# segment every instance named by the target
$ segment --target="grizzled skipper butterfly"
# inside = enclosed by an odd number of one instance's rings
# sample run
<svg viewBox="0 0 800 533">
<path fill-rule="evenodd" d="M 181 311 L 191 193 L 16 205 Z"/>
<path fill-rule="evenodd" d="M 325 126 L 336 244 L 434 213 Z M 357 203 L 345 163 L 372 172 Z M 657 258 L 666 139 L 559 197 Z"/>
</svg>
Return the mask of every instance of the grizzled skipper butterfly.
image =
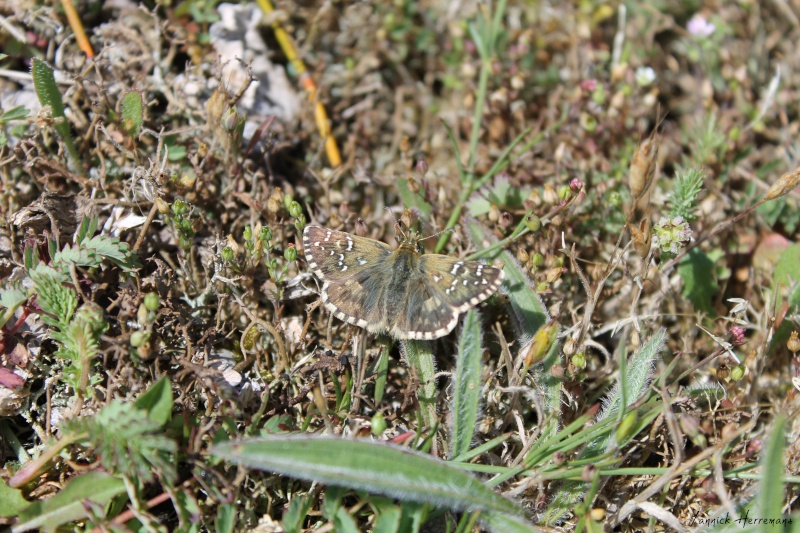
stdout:
<svg viewBox="0 0 800 533">
<path fill-rule="evenodd" d="M 386 333 L 396 339 L 435 339 L 448 334 L 454 329 L 460 314 L 480 303 L 497 291 L 503 281 L 503 271 L 476 261 L 468 261 L 443 255 L 423 253 L 419 235 L 414 232 L 404 233 L 398 224 L 400 246 L 396 250 L 381 242 L 318 226 L 306 226 L 303 235 L 304 252 L 309 267 L 323 282 L 321 297 L 323 304 L 338 318 L 373 333 Z"/>
</svg>

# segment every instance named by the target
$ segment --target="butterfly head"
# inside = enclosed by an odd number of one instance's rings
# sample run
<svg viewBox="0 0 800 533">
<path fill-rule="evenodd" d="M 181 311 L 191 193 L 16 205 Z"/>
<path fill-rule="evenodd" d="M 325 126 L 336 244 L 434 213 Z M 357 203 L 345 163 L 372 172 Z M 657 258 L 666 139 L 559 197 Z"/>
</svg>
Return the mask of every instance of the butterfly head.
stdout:
<svg viewBox="0 0 800 533">
<path fill-rule="evenodd" d="M 401 248 L 408 248 L 418 253 L 423 253 L 424 249 L 421 243 L 424 238 L 417 232 L 405 227 L 402 222 L 398 220 L 396 223 L 397 239 Z"/>
</svg>

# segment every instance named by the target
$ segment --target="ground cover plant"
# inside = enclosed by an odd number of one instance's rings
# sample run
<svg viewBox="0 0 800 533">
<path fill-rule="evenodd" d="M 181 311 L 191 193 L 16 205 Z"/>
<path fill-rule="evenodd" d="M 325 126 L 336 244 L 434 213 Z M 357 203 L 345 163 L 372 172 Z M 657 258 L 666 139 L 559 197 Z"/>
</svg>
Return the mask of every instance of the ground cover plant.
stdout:
<svg viewBox="0 0 800 533">
<path fill-rule="evenodd" d="M 0 458 L 0 521 L 13 530 L 153 531 L 597 531 L 774 530 L 797 525 L 800 285 L 797 39 L 800 13 L 791 2 L 358 2 L 69 2 L 26 1 L 0 5 Z M 360 238 L 414 244 L 399 255 Z M 363 311 L 371 301 L 387 302 L 380 312 Z M 407 302 L 402 321 L 392 302 Z"/>
</svg>

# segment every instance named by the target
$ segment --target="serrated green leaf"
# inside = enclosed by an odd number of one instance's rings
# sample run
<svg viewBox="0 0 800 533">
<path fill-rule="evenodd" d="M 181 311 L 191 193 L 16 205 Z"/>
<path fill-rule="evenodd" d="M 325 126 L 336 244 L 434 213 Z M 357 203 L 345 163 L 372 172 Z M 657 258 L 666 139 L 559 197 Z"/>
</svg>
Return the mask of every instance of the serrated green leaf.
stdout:
<svg viewBox="0 0 800 533">
<path fill-rule="evenodd" d="M 144 110 L 144 104 L 142 94 L 137 91 L 129 91 L 123 95 L 120 101 L 122 120 L 122 127 L 131 137 L 137 137 L 141 131 L 142 127 Z"/>
<path fill-rule="evenodd" d="M 63 330 L 69 322 L 78 304 L 77 297 L 74 291 L 61 285 L 68 280 L 65 275 L 46 265 L 40 263 L 29 274 L 34 283 L 37 296 L 37 302 L 45 312 L 55 317 L 55 324 L 48 316 L 41 316 L 44 322 L 58 327 Z"/>
<path fill-rule="evenodd" d="M 11 282 L 0 288 L 0 306 L 10 310 L 16 309 L 16 308 L 27 300 L 29 296 L 27 291 L 22 286 L 20 282 Z"/>
<path fill-rule="evenodd" d="M 95 250 L 81 247 L 77 245 L 73 247 L 68 244 L 61 250 L 57 252 L 52 256 L 53 260 L 53 265 L 65 269 L 70 265 L 86 267 L 93 267 L 97 266 L 102 262 L 102 258 L 98 256 Z"/>
<path fill-rule="evenodd" d="M 486 510 L 515 515 L 521 514 L 516 505 L 495 493 L 466 472 L 438 459 L 389 444 L 380 444 L 366 441 L 301 435 L 294 435 L 216 444 L 211 453 L 236 464 L 273 472 L 301 479 L 389 496 L 400 500 L 432 504 L 440 507 L 458 510 Z"/>
<path fill-rule="evenodd" d="M 478 312 L 474 309 L 470 309 L 464 316 L 458 351 L 454 389 L 452 417 L 453 430 L 452 435 L 451 458 L 456 457 L 467 452 L 470 448 L 478 418 L 478 412 L 481 388 L 481 370 L 482 340 Z"/>
<path fill-rule="evenodd" d="M 719 288 L 717 283 L 713 276 L 714 268 L 714 262 L 704 253 L 697 249 L 690 251 L 678 267 L 678 272 L 684 282 L 683 295 L 691 301 L 697 309 L 711 315 L 715 314 L 712 303 L 713 299 Z"/>
<path fill-rule="evenodd" d="M 39 528 L 50 531 L 64 524 L 87 517 L 87 512 L 84 502 L 88 500 L 100 505 L 105 505 L 113 498 L 125 492 L 125 486 L 122 480 L 100 471 L 95 471 L 73 478 L 58 494 L 47 500 L 34 502 L 20 513 L 18 523 L 13 527 L 12 532 L 17 533 Z"/>
<path fill-rule="evenodd" d="M 121 241 L 117 238 L 104 235 L 97 235 L 82 244 L 85 248 L 92 249 L 98 254 L 111 261 L 124 270 L 129 270 L 141 267 L 137 254 L 131 250 L 130 246 L 126 243 Z"/>
</svg>

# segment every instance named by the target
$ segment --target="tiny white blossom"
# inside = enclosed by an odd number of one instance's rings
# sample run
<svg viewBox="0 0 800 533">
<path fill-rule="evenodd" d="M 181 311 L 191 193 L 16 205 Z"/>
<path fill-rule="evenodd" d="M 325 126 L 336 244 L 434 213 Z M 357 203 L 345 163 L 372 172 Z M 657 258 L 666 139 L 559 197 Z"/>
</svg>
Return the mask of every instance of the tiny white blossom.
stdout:
<svg viewBox="0 0 800 533">
<path fill-rule="evenodd" d="M 702 38 L 706 38 L 713 34 L 716 28 L 714 24 L 709 22 L 701 15 L 696 15 L 687 23 L 687 31 L 693 36 Z"/>
<path fill-rule="evenodd" d="M 656 74 L 652 67 L 640 67 L 636 69 L 635 76 L 636 83 L 640 86 L 644 87 L 649 85 L 653 83 L 656 78 Z"/>
</svg>

